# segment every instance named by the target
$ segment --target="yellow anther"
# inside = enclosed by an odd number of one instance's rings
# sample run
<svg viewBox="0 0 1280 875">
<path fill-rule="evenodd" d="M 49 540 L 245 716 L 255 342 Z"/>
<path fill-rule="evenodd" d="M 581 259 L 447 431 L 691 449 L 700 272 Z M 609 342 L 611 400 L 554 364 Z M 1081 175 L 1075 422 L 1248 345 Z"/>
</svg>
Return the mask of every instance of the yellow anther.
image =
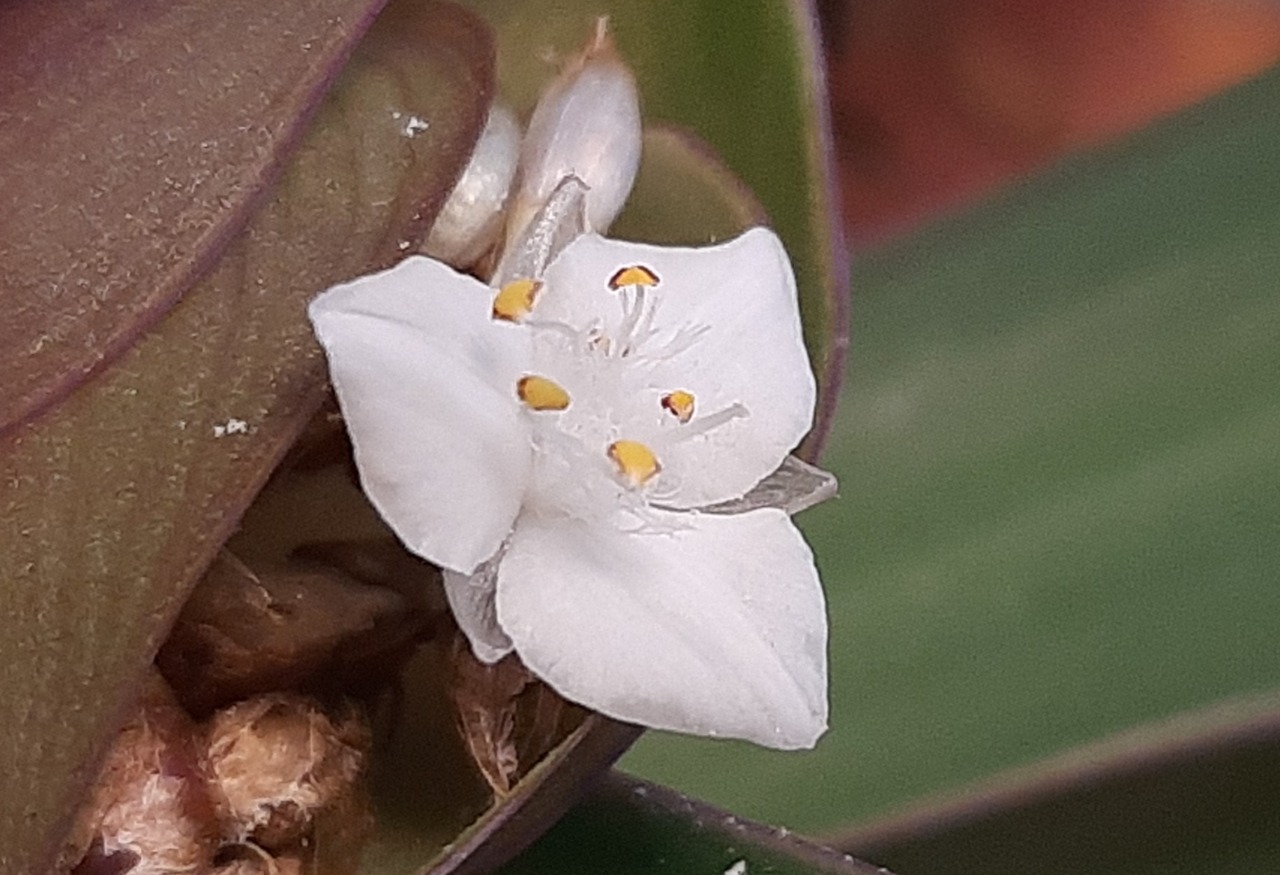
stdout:
<svg viewBox="0 0 1280 875">
<path fill-rule="evenodd" d="M 555 382 L 547 378 L 535 375 L 527 375 L 517 381 L 517 393 L 522 402 L 535 411 L 556 411 L 566 409 L 570 403 L 570 397 L 566 390 Z"/>
<path fill-rule="evenodd" d="M 661 471 L 661 466 L 656 456 L 648 446 L 639 442 L 627 440 L 619 440 L 609 445 L 607 452 L 610 459 L 616 464 L 619 474 L 634 488 L 642 486 Z"/>
<path fill-rule="evenodd" d="M 648 267 L 641 265 L 633 265 L 621 268 L 612 275 L 608 281 L 609 288 L 613 290 L 628 286 L 646 286 L 650 287 L 658 285 L 660 281 L 657 275 Z"/>
<path fill-rule="evenodd" d="M 677 390 L 662 397 L 661 404 L 663 408 L 678 419 L 682 423 L 687 423 L 693 417 L 695 401 L 693 394 L 683 390 Z"/>
<path fill-rule="evenodd" d="M 515 280 L 503 286 L 493 300 L 492 311 L 493 318 L 514 322 L 519 321 L 530 312 L 543 284 L 539 281 L 525 278 Z"/>
</svg>

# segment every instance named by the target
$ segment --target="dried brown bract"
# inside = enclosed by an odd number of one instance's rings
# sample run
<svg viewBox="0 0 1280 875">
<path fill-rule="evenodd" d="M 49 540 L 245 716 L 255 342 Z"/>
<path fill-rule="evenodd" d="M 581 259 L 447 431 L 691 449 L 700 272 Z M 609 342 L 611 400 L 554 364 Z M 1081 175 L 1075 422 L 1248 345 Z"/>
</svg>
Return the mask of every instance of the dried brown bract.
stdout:
<svg viewBox="0 0 1280 875">
<path fill-rule="evenodd" d="M 346 871 L 342 861 L 349 855 L 351 871 L 357 862 L 359 844 L 371 825 L 363 776 L 372 740 L 362 715 L 352 707 L 331 718 L 314 699 L 296 694 L 277 693 L 259 696 L 218 712 L 209 722 L 207 765 L 213 797 L 228 840 L 256 845 L 275 856 L 322 856 L 326 872 Z"/>
<path fill-rule="evenodd" d="M 121 729 L 109 751 L 93 795 L 81 811 L 64 856 L 63 870 L 70 869 L 78 875 L 103 875 L 128 872 L 132 875 L 166 875 L 207 872 L 212 864 L 218 840 L 214 810 L 203 776 L 202 753 L 195 727 L 186 713 L 174 702 L 161 682 L 150 685 L 135 716 Z"/>
<path fill-rule="evenodd" d="M 222 862 L 213 870 L 212 875 L 304 875 L 304 861 L 298 857 L 274 857 L 255 845 L 247 844 L 230 849 L 237 854 L 236 858 Z M 326 867 L 318 865 L 312 871 L 330 872 Z"/>
<path fill-rule="evenodd" d="M 431 617 L 404 595 L 388 587 L 369 585 L 333 567 L 251 569 L 225 549 L 193 592 L 157 658 L 157 664 L 185 706 L 199 718 L 218 708 L 257 694 L 298 688 L 330 694 L 353 690 L 391 672 L 427 629 Z"/>
<path fill-rule="evenodd" d="M 300 875 L 303 871 L 328 875 L 354 874 L 372 820 L 363 780 L 369 754 L 370 733 L 362 712 L 352 706 L 327 713 L 318 701 L 298 694 L 276 693 L 255 697 L 217 712 L 203 727 L 195 724 L 157 676 L 132 720 L 122 729 L 108 755 L 93 795 L 82 811 L 63 854 L 59 871 L 82 875 Z"/>
<path fill-rule="evenodd" d="M 464 636 L 458 632 L 451 653 L 450 692 L 455 705 L 458 730 L 474 762 L 498 800 L 508 796 L 519 779 L 581 722 L 587 712 L 579 706 L 567 702 L 529 672 L 514 654 L 492 665 L 483 664 L 474 655 Z"/>
</svg>

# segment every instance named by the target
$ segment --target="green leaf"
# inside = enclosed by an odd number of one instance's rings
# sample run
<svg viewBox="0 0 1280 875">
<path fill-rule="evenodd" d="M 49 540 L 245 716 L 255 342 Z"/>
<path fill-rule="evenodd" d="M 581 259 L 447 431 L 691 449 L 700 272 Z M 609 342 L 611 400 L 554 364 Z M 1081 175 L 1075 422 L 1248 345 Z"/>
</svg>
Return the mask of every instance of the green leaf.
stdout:
<svg viewBox="0 0 1280 875">
<path fill-rule="evenodd" d="M 99 180 L 72 162 L 52 169 L 80 179 L 82 185 L 56 189 L 62 213 L 85 210 L 105 223 L 100 237 L 77 242 L 58 231 L 39 268 L 76 270 L 91 251 L 95 278 L 68 299 L 83 310 L 73 328 L 105 344 L 93 354 L 106 354 L 119 327 L 134 341 L 97 375 L 38 417 L 15 426 L 0 444 L 0 667 L 0 696 L 8 705 L 7 744 L 0 746 L 0 771 L 7 783 L 0 806 L 0 869 L 11 873 L 46 871 L 45 860 L 64 832 L 95 760 L 184 598 L 323 396 L 324 368 L 305 315 L 305 302 L 321 288 L 381 264 L 428 221 L 461 169 L 486 113 L 493 51 L 482 23 L 450 6 L 413 7 L 384 21 L 316 118 L 283 178 L 239 237 L 221 252 L 219 236 L 233 231 L 240 200 L 213 201 L 173 227 L 158 207 L 133 216 L 128 204 L 154 205 L 166 192 L 195 190 L 207 182 L 201 140 L 179 139 L 180 169 L 148 174 L 127 159 Z M 200 101 L 221 83 L 247 76 L 258 84 L 230 101 L 244 113 L 243 124 L 273 126 L 298 111 L 297 79 L 262 80 L 276 50 L 303 54 L 320 24 L 292 27 L 261 4 L 220 5 L 214 19 L 233 22 L 238 36 L 188 34 L 181 15 L 134 10 L 123 18 L 113 52 L 88 54 L 94 70 L 70 67 L 47 111 L 61 118 L 62 108 L 82 98 L 79 77 L 104 76 L 100 98 L 111 106 L 128 104 L 136 78 L 156 59 L 152 99 L 157 105 L 227 119 Z M 154 286 L 189 278 L 220 255 L 205 279 L 184 291 L 181 301 L 141 337 L 142 316 L 119 320 L 105 291 L 122 282 L 129 301 L 155 298 Z M 165 76 L 176 33 L 196 40 L 197 90 L 181 75 Z M 240 30 L 285 29 L 293 35 L 252 52 L 246 69 Z M 396 113 L 430 119 L 431 138 L 407 138 Z M 240 163 L 215 167 L 245 185 L 263 177 Z M 186 239 L 190 221 L 211 223 L 222 231 Z M 131 125 L 137 120 L 124 111 L 117 117 L 93 115 L 102 125 Z M 136 252 L 126 229 L 146 223 L 145 245 Z M 332 57 L 344 40 L 331 38 L 310 45 Z M 35 199 L 17 204 L 29 213 L 45 201 Z M 44 316 L 59 324 L 57 298 Z M 6 225 L 9 242 L 23 229 Z"/>
<path fill-rule="evenodd" d="M 505 875 L 580 875 L 608 872 L 612 875 L 650 875 L 661 872 L 747 875 L 751 873 L 774 873 L 778 875 L 892 875 L 887 872 L 780 830 L 758 825 L 663 788 L 614 772 L 526 854 L 500 871 Z"/>
<path fill-rule="evenodd" d="M 30 1 L 9 5 L 0 32 L 0 112 L 8 121 L 0 131 L 0 154 L 5 155 L 5 320 L 0 339 L 0 370 L 6 381 L 0 397 L 0 432 L 59 399 L 122 352 L 171 307 L 245 221 L 265 186 L 275 179 L 331 81 L 381 3 L 364 0 L 306 0 L 270 15 L 262 4 L 240 0 L 208 5 L 154 7 L 121 2 L 71 8 Z"/>
<path fill-rule="evenodd" d="M 724 165 L 711 148 L 689 131 L 656 123 L 647 127 L 643 138 L 642 162 L 633 191 L 622 214 L 610 229 L 610 234 L 621 239 L 671 245 L 705 245 L 731 238 L 745 229 L 766 222 L 765 211 L 748 187 Z"/>
<path fill-rule="evenodd" d="M 556 72 L 550 58 L 567 58 L 580 49 L 599 15 L 607 15 L 621 54 L 636 72 L 646 124 L 665 122 L 685 128 L 710 144 L 755 194 L 786 245 L 797 273 L 806 333 L 825 399 L 806 452 L 816 455 L 831 423 L 847 340 L 847 268 L 834 199 L 827 106 L 815 17 L 809 4 L 793 0 L 748 0 L 731 4 L 661 0 L 640 3 L 621 0 L 465 0 L 492 23 L 499 36 L 498 71 L 501 95 L 523 113 L 531 108 L 543 83 Z M 678 176 L 668 182 L 665 193 L 675 202 L 685 202 Z"/>
<path fill-rule="evenodd" d="M 979 871 L 991 875 L 1033 872 L 1044 875 L 1111 872 L 1141 875 L 1175 872 L 1258 873 L 1271 871 L 1280 855 L 1280 838 L 1274 829 L 1276 788 L 1280 783 L 1280 693 L 1237 699 L 1135 729 L 998 776 L 962 790 L 921 801 L 902 812 L 832 836 L 831 844 L 913 875 L 960 875 Z"/>
<path fill-rule="evenodd" d="M 626 767 L 759 818 L 814 831 L 896 810 L 910 801 L 1129 727 L 1244 692 L 1274 688 L 1280 678 L 1280 586 L 1280 387 L 1280 153 L 1272 146 L 1280 137 L 1280 73 L 1273 73 L 1112 149 L 1075 159 L 976 210 L 860 261 L 858 343 L 828 464 L 841 476 L 844 499 L 801 516 L 824 572 L 832 616 L 832 730 L 815 752 L 794 757 L 650 734 L 631 755 Z"/>
</svg>

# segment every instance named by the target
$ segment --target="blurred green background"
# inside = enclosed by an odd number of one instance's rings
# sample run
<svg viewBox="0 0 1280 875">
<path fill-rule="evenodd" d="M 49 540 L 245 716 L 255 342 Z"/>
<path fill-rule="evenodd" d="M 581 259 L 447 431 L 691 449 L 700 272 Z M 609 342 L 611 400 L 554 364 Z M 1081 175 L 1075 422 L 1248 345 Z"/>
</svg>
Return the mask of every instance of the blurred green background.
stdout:
<svg viewBox="0 0 1280 875">
<path fill-rule="evenodd" d="M 1100 151 L 1077 156 L 964 213 L 856 257 L 853 342 L 839 421 L 824 462 L 841 476 L 843 497 L 801 519 L 824 569 L 832 624 L 832 730 L 813 753 L 778 754 L 738 745 L 649 733 L 623 761 L 623 768 L 766 821 L 816 833 L 889 812 L 909 802 L 1138 724 L 1280 684 L 1280 114 L 1280 73 L 1271 73 Z"/>
</svg>

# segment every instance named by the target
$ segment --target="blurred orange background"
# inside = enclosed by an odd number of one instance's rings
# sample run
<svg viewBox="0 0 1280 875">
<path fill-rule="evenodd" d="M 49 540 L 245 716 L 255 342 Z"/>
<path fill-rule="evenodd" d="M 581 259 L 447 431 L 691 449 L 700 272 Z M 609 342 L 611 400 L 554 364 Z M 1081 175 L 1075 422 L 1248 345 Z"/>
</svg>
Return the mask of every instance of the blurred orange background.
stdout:
<svg viewBox="0 0 1280 875">
<path fill-rule="evenodd" d="M 1073 0 L 838 0 L 825 4 L 831 89 L 847 229 L 855 249 L 900 235 L 1070 151 L 1112 140 L 1260 72 L 1280 59 L 1280 2 L 1273 0 Z"/>
</svg>

